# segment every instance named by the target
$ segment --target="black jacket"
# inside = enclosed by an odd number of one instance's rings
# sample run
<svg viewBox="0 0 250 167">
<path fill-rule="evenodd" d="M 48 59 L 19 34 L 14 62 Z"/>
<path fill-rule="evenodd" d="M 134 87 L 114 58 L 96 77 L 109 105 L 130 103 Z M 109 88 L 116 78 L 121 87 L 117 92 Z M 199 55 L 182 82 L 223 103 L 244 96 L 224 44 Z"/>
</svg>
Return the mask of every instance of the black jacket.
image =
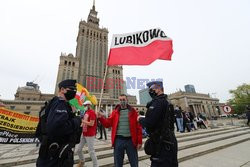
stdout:
<svg viewBox="0 0 250 167">
<path fill-rule="evenodd" d="M 172 131 L 174 131 L 174 112 L 170 112 L 169 108 L 169 104 L 167 100 L 167 95 L 163 94 L 162 94 L 153 99 L 152 101 L 147 104 L 147 111 L 145 117 L 146 118 L 140 118 L 139 123 L 144 127 L 146 127 L 147 131 L 149 134 L 153 132 L 157 129 L 160 129 L 163 125 L 164 120 L 165 116 L 168 116 L 170 119 L 169 125 L 169 129 Z"/>
</svg>

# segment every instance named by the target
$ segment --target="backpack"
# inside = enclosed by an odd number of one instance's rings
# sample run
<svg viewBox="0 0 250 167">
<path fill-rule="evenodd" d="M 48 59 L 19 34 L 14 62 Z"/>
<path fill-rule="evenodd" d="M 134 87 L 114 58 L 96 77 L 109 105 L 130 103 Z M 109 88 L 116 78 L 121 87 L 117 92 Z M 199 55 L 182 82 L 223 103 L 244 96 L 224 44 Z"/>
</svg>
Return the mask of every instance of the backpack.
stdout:
<svg viewBox="0 0 250 167">
<path fill-rule="evenodd" d="M 54 97 L 50 100 L 45 102 L 44 106 L 43 106 L 39 112 L 39 121 L 36 129 L 35 136 L 36 137 L 38 138 L 41 143 L 42 141 L 42 137 L 47 134 L 46 126 L 48 114 L 51 107 L 51 105 L 55 100 L 56 98 L 57 100 L 57 96 Z"/>
</svg>

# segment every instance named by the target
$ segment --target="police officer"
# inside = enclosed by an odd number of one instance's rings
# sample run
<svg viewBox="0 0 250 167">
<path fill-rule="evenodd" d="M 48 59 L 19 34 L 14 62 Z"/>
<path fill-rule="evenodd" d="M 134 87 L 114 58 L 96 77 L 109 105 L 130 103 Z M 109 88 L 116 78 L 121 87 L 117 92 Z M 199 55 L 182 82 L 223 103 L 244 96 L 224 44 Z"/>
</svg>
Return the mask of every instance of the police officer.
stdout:
<svg viewBox="0 0 250 167">
<path fill-rule="evenodd" d="M 77 142 L 79 142 L 81 132 L 79 132 L 80 128 L 81 121 L 80 117 L 77 117 L 73 114 L 72 109 L 68 102 L 70 100 L 74 98 L 76 93 L 76 80 L 64 80 L 58 84 L 59 90 L 58 96 L 54 97 L 49 103 L 45 110 L 45 114 L 39 114 L 41 122 L 39 122 L 40 126 L 37 127 L 44 130 L 39 130 L 37 136 L 41 136 L 39 138 L 41 142 L 41 146 L 39 152 L 39 156 L 37 160 L 37 167 L 63 167 L 61 166 L 69 167 L 73 167 L 73 148 Z M 43 115 L 43 117 L 40 116 Z"/>
<path fill-rule="evenodd" d="M 178 148 L 177 147 L 177 143 L 176 138 L 174 132 L 174 110 L 172 106 L 171 107 L 167 100 L 167 95 L 164 94 L 163 85 L 162 81 L 155 81 L 147 84 L 149 88 L 149 93 L 152 99 L 147 105 L 147 110 L 145 118 L 141 117 L 138 117 L 138 120 L 141 125 L 146 128 L 148 135 L 149 133 L 149 138 L 152 138 L 154 142 L 153 146 L 149 147 L 155 149 L 153 154 L 150 159 L 151 161 L 151 167 L 178 167 L 177 152 Z"/>
</svg>

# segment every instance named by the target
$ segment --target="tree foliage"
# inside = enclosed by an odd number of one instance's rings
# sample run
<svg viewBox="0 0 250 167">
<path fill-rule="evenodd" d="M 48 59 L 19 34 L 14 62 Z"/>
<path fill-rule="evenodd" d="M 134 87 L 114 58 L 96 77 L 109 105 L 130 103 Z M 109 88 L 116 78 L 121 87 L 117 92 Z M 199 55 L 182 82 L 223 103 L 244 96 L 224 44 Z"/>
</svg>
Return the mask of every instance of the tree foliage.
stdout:
<svg viewBox="0 0 250 167">
<path fill-rule="evenodd" d="M 233 98 L 229 100 L 229 103 L 233 108 L 234 113 L 241 114 L 245 112 L 245 109 L 246 105 L 250 105 L 250 84 L 243 84 L 237 87 L 237 89 L 233 90 L 231 90 L 229 91 Z"/>
</svg>

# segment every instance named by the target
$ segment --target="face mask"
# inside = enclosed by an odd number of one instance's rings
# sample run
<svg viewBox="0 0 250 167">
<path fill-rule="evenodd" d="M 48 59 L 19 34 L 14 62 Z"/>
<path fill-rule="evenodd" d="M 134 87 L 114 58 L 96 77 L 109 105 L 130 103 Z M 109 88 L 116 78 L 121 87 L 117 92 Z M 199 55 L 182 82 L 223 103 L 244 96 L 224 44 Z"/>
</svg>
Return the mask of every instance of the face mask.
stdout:
<svg viewBox="0 0 250 167">
<path fill-rule="evenodd" d="M 127 101 L 120 101 L 120 104 L 122 108 L 126 108 L 127 106 Z"/>
<path fill-rule="evenodd" d="M 64 95 L 65 97 L 67 101 L 68 101 L 74 98 L 76 94 L 76 90 L 67 90 L 66 94 L 65 92 Z"/>
<path fill-rule="evenodd" d="M 157 94 L 154 90 L 150 90 L 149 93 L 150 96 L 154 99 L 157 95 Z"/>
</svg>

